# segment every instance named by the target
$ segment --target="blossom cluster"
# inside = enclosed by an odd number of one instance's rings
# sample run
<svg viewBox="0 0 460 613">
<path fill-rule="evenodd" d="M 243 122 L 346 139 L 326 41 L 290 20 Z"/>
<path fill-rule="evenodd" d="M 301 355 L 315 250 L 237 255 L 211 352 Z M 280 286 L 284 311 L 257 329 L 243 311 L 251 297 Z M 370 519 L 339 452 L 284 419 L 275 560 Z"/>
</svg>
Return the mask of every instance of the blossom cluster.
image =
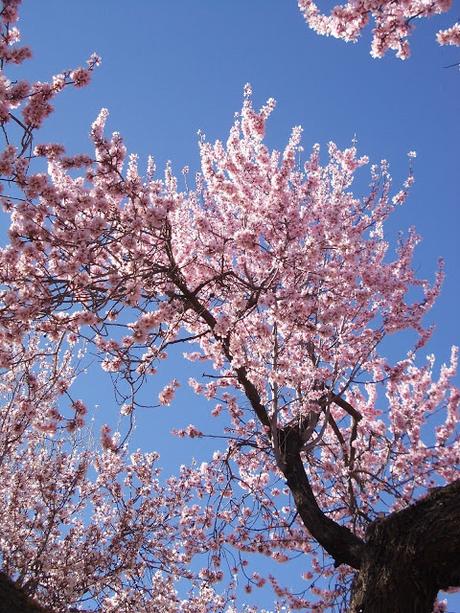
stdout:
<svg viewBox="0 0 460 613">
<path fill-rule="evenodd" d="M 174 489 L 161 482 L 157 453 L 130 452 L 125 448 L 96 444 L 86 424 L 76 423 L 69 436 L 67 425 L 73 421 L 72 412 L 82 416 L 86 409 L 80 400 L 73 401 L 67 408 L 70 416 L 65 418 L 63 391 L 74 376 L 71 351 L 60 352 L 56 346 L 41 344 L 37 337 L 30 336 L 20 365 L 0 374 L 0 511 L 1 527 L 0 556 L 2 568 L 26 593 L 53 610 L 63 611 L 81 607 L 89 598 L 102 612 L 129 610 L 185 612 L 199 610 L 205 590 L 198 576 L 189 569 L 190 558 L 203 551 L 183 515 L 193 496 L 190 473 L 177 477 Z M 176 587 L 177 580 L 190 581 L 190 600 L 182 605 Z M 208 590 L 209 611 L 219 610 L 220 599 Z"/>
<path fill-rule="evenodd" d="M 378 58 L 383 57 L 388 50 L 393 50 L 400 59 L 407 59 L 411 53 L 408 38 L 412 33 L 416 19 L 429 17 L 446 12 L 451 8 L 452 0 L 400 0 L 396 2 L 392 0 L 383 0 L 376 2 L 372 0 L 357 1 L 353 0 L 341 5 L 337 5 L 331 10 L 330 15 L 323 14 L 313 0 L 298 0 L 298 6 L 310 28 L 321 35 L 331 36 L 350 42 L 356 42 L 362 31 L 368 24 L 371 18 L 376 22 L 372 32 L 371 56 Z M 438 32 L 437 39 L 440 45 L 460 45 L 459 24 L 455 23 L 452 27 Z"/>
</svg>

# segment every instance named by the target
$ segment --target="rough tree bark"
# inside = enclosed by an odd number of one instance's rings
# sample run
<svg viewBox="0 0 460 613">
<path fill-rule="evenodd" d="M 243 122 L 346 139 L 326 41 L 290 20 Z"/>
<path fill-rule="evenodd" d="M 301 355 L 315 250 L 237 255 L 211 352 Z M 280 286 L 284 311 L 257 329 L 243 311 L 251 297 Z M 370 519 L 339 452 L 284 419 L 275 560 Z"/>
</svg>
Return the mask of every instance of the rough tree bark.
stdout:
<svg viewBox="0 0 460 613">
<path fill-rule="evenodd" d="M 460 585 L 460 479 L 446 486 L 434 489 L 423 499 L 405 509 L 373 522 L 368 529 L 360 568 L 354 583 L 350 613 L 431 613 L 438 590 Z"/>
<path fill-rule="evenodd" d="M 0 572 L 0 613 L 51 613 L 50 611 L 43 608 L 33 601 L 25 594 L 23 590 L 7 577 L 4 573 Z"/>
</svg>

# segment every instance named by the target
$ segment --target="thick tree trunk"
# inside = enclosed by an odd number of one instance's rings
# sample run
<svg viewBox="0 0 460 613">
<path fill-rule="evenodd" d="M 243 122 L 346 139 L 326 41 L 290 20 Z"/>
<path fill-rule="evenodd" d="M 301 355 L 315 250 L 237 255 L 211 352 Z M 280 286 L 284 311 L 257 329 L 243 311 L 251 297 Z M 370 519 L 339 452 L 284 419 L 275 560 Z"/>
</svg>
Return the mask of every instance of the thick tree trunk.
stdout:
<svg viewBox="0 0 460 613">
<path fill-rule="evenodd" d="M 52 613 L 46 610 L 33 601 L 12 581 L 7 577 L 4 573 L 0 572 L 0 613 Z"/>
<path fill-rule="evenodd" d="M 348 613 L 432 613 L 434 601 L 438 591 L 433 581 L 419 573 L 416 565 L 407 567 L 402 559 L 398 564 L 397 554 L 395 548 L 395 556 L 392 560 L 384 557 L 380 559 L 371 559 L 357 575 L 353 587 L 353 599 Z"/>
<path fill-rule="evenodd" d="M 448 486 L 436 489 L 423 499 L 403 510 L 370 524 L 366 537 L 366 543 L 359 572 L 354 583 L 350 613 L 427 613 L 432 613 L 434 601 L 439 590 L 460 585 L 460 479 Z"/>
</svg>

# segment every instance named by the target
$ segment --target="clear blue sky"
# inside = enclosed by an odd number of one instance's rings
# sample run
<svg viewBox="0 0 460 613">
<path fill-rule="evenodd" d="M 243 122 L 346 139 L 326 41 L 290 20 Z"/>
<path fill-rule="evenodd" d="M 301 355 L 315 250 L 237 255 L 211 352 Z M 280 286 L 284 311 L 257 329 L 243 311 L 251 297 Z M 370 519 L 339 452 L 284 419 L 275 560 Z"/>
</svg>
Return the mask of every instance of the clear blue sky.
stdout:
<svg viewBox="0 0 460 613">
<path fill-rule="evenodd" d="M 198 162 L 196 130 L 202 129 L 210 140 L 226 137 L 235 111 L 240 109 L 244 83 L 252 82 L 256 105 L 272 95 L 279 104 L 269 123 L 268 144 L 282 148 L 293 125 L 303 125 L 306 155 L 312 143 L 333 140 L 344 147 L 356 136 L 361 154 L 368 154 L 373 162 L 388 158 L 395 180 L 395 192 L 407 173 L 407 151 L 416 150 L 415 170 L 416 182 L 409 201 L 395 216 L 389 229 L 390 238 L 414 223 L 424 239 L 417 252 L 416 263 L 420 276 L 432 278 L 438 256 L 445 257 L 447 276 L 441 297 L 430 318 L 438 327 L 429 348 L 443 361 L 448 357 L 451 344 L 459 344 L 457 299 L 460 276 L 458 242 L 460 186 L 459 153 L 460 72 L 443 67 L 460 60 L 460 48 L 440 48 L 435 41 L 435 31 L 452 23 L 460 13 L 460 1 L 448 15 L 418 22 L 411 44 L 414 56 L 403 63 L 390 55 L 382 60 L 373 60 L 369 54 L 369 35 L 355 45 L 317 36 L 307 28 L 297 8 L 296 0 L 194 0 L 73 0 L 25 0 L 20 25 L 25 43 L 32 45 L 34 56 L 24 69 L 31 79 L 47 80 L 52 74 L 83 63 L 93 50 L 104 58 L 89 88 L 65 91 L 56 101 L 56 112 L 45 125 L 40 140 L 63 141 L 71 152 L 88 151 L 88 129 L 102 106 L 110 109 L 109 129 L 121 132 L 130 151 L 137 152 L 143 160 L 152 152 L 161 168 L 169 158 L 177 172 L 187 163 L 194 170 Z M 165 435 L 171 426 L 197 422 L 188 405 L 177 410 L 167 409 L 155 417 L 154 425 L 136 434 L 138 443 L 162 451 L 164 464 L 172 467 L 177 459 L 167 455 L 172 442 Z M 460 612 L 460 598 L 452 599 L 450 610 Z M 181 448 L 178 452 L 184 462 L 186 453 L 198 453 Z M 270 601 L 258 603 L 270 607 Z"/>
</svg>

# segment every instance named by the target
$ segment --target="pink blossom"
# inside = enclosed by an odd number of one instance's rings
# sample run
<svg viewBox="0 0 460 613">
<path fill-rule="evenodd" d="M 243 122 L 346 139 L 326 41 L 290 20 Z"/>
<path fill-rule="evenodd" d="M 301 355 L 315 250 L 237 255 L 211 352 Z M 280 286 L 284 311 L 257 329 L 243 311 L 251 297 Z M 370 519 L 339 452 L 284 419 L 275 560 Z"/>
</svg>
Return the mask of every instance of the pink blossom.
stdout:
<svg viewBox="0 0 460 613">
<path fill-rule="evenodd" d="M 382 58 L 389 49 L 394 50 L 398 58 L 407 59 L 410 54 L 410 47 L 407 39 L 412 33 L 416 19 L 425 18 L 448 11 L 451 7 L 451 0 L 432 0 L 425 2 L 418 0 L 407 0 L 403 2 L 393 2 L 392 0 L 351 2 L 333 7 L 329 15 L 323 14 L 317 5 L 313 0 L 298 0 L 298 5 L 309 27 L 321 35 L 332 36 L 342 39 L 348 42 L 356 42 L 371 18 L 374 19 L 375 25 L 372 31 L 371 56 L 378 58 Z M 438 32 L 437 37 L 439 44 L 444 45 L 449 44 L 456 45 L 460 44 L 459 24 L 454 24 L 451 28 Z"/>
<path fill-rule="evenodd" d="M 89 84 L 91 76 L 90 70 L 82 68 L 78 68 L 70 73 L 70 77 L 74 83 L 75 87 L 83 87 Z"/>
<path fill-rule="evenodd" d="M 439 31 L 437 35 L 437 40 L 440 45 L 453 45 L 460 46 L 460 23 L 456 23 L 451 27 L 447 29 Z"/>
<path fill-rule="evenodd" d="M 22 586 L 41 586 L 33 594 L 45 607 L 82 609 L 88 599 L 103 611 L 221 611 L 235 600 L 238 581 L 249 591 L 269 583 L 281 608 L 324 610 L 335 606 L 351 582 L 351 568 L 333 549 L 311 525 L 303 507 L 314 496 L 313 512 L 365 548 L 364 534 L 377 517 L 381 520 L 456 480 L 460 452 L 457 428 L 460 392 L 455 386 L 457 350 L 445 365 L 420 355 L 432 332 L 423 321 L 442 289 L 442 262 L 432 282 L 418 277 L 412 264 L 419 237 L 413 228 L 394 247 L 385 230 L 393 212 L 409 198 L 413 168 L 402 185 L 393 189 L 387 161 L 371 166 L 354 144 L 344 149 L 330 142 L 323 156 L 317 144 L 301 169 L 302 129 L 296 125 L 281 152 L 263 142 L 274 101 L 255 109 L 249 84 L 226 141 L 209 142 L 200 134 L 200 172 L 194 185 L 182 191 L 169 163 L 162 178 L 155 178 L 152 159 L 144 175 L 137 156 L 128 153 L 120 133 L 105 134 L 108 113 L 104 108 L 92 126 L 93 153 L 67 157 L 59 144 L 38 145 L 34 155 L 46 157 L 48 171 L 33 174 L 28 159 L 32 135 L 50 113 L 58 92 L 73 82 L 82 87 L 100 59 L 93 55 L 87 67 L 58 74 L 47 83 L 16 84 L 0 78 L 0 117 L 7 131 L 12 112 L 22 114 L 26 129 L 0 152 L 0 168 L 5 185 L 4 208 L 10 213 L 9 244 L 0 251 L 0 443 L 1 557 L 4 568 Z M 137 427 L 133 408 L 152 396 L 141 388 L 174 355 L 177 344 L 188 345 L 183 357 L 191 360 L 189 384 L 223 430 L 207 435 L 198 425 L 178 426 L 176 436 L 193 439 L 182 445 L 209 455 L 181 465 L 176 474 L 162 478 L 155 453 L 131 452 L 129 429 Z M 299 2 L 307 20 L 320 33 L 355 41 L 369 18 L 377 19 L 372 51 L 377 57 L 392 49 L 406 58 L 415 3 L 376 3 L 349 3 L 335 8 L 328 18 L 310 1 Z M 84 347 L 115 383 L 120 432 L 104 424 L 98 439 L 85 424 L 92 413 L 83 400 L 72 401 L 72 386 L 85 364 Z M 283 562 L 302 555 L 308 565 L 304 575 L 314 596 L 298 594 L 273 576 L 247 568 L 258 555 Z M 383 341 L 401 330 L 417 336 L 397 364 L 387 359 Z M 4 26 L 3 66 L 27 56 L 9 48 L 19 35 Z M 171 405 L 180 381 L 174 378 L 157 394 L 161 405 Z M 420 17 L 449 9 L 448 1 L 420 5 Z M 2 20 L 16 21 L 19 2 L 4 0 Z M 293 457 L 304 490 L 300 497 L 290 472 Z M 362 193 L 353 181 L 360 174 L 369 175 L 370 187 Z M 328 587 L 317 578 L 332 578 Z M 178 599 L 186 584 L 187 599 Z"/>
<path fill-rule="evenodd" d="M 176 389 L 180 386 L 179 382 L 174 378 L 170 383 L 168 383 L 158 395 L 160 404 L 165 405 L 170 405 L 174 397 Z"/>
</svg>

